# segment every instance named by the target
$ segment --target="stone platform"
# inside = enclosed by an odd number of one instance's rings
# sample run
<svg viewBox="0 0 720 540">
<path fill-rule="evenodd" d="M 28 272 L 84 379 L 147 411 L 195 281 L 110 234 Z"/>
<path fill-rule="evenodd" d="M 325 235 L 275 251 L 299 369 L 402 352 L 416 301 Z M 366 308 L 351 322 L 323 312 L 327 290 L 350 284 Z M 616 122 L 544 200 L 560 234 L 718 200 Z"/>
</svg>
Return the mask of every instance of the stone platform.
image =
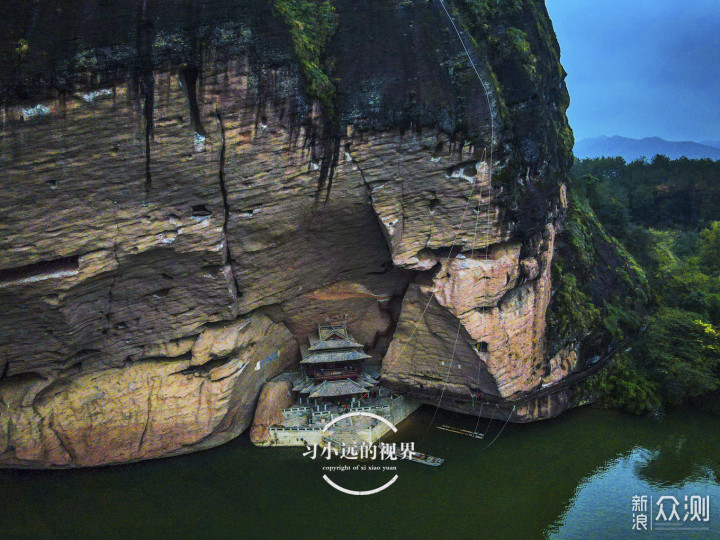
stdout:
<svg viewBox="0 0 720 540">
<path fill-rule="evenodd" d="M 390 430 L 390 426 L 379 420 L 371 417 L 357 416 L 337 421 L 324 432 L 325 426 L 340 416 L 353 412 L 363 412 L 370 413 L 383 417 L 396 426 L 420 407 L 420 403 L 411 397 L 393 393 L 382 387 L 378 396 L 370 399 L 363 399 L 347 407 L 330 404 L 316 405 L 294 405 L 282 410 L 282 422 L 270 425 L 264 441 L 252 441 L 261 446 L 309 446 L 313 445 L 358 446 L 364 444 L 371 444 L 378 440 Z"/>
</svg>

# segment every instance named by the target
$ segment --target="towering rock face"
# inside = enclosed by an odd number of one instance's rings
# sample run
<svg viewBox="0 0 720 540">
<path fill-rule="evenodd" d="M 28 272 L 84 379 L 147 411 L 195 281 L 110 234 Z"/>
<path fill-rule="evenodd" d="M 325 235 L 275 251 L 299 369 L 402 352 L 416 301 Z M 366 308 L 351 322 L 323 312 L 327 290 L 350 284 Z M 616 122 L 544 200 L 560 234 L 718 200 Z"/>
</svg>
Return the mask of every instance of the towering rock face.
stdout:
<svg viewBox="0 0 720 540">
<path fill-rule="evenodd" d="M 220 444 L 248 428 L 262 384 L 298 361 L 297 345 L 327 316 L 341 316 L 381 366 L 385 382 L 435 403 L 445 393 L 444 407 L 471 412 L 478 392 L 501 405 L 541 385 L 560 380 L 577 364 L 572 348 L 548 358 L 545 315 L 551 292 L 550 269 L 557 223 L 563 208 L 561 181 L 569 164 L 564 77 L 545 8 L 530 0 L 500 10 L 491 2 L 441 2 L 333 1 L 337 28 L 323 51 L 323 66 L 335 88 L 331 102 L 315 94 L 290 28 L 269 2 L 139 2 L 137 13 L 64 2 L 69 34 L 48 31 L 52 11 L 19 12 L 15 26 L 26 30 L 13 49 L 0 55 L 4 76 L 0 176 L 0 299 L 4 323 L 0 332 L 0 464 L 25 467 L 98 465 L 178 454 Z M 515 420 L 541 418 L 563 410 L 563 400 L 545 406 L 531 403 L 516 411 Z M 468 46 L 476 69 L 469 65 L 459 38 Z M 448 14 L 460 29 L 460 38 L 452 31 Z"/>
<path fill-rule="evenodd" d="M 545 316 L 550 300 L 550 264 L 555 232 L 552 226 L 548 225 L 540 253 L 542 260 L 536 276 L 522 274 L 518 244 L 498 244 L 485 255 L 470 257 L 463 255 L 442 262 L 440 270 L 430 285 L 413 285 L 405 297 L 401 320 L 383 366 L 387 378 L 411 386 L 421 386 L 427 392 L 465 398 L 470 401 L 479 394 L 504 399 L 532 390 L 544 382 L 546 369 Z M 538 267 L 538 262 L 526 266 Z"/>
<path fill-rule="evenodd" d="M 538 403 L 519 400 L 532 391 L 557 382 L 578 366 L 574 347 L 561 344 L 561 352 L 548 356 L 546 313 L 551 299 L 551 267 L 556 235 L 566 203 L 562 179 L 569 165 L 572 139 L 564 114 L 567 98 L 558 51 L 546 13 L 534 2 L 505 3 L 468 1 L 442 5 L 437 28 L 443 28 L 452 19 L 460 34 L 438 32 L 435 36 L 466 45 L 475 69 L 466 74 L 467 58 L 449 55 L 444 64 L 451 64 L 449 87 L 469 89 L 454 111 L 463 118 L 462 133 L 470 133 L 475 146 L 456 136 L 446 140 L 436 136 L 433 150 L 426 163 L 414 165 L 412 177 L 389 182 L 367 170 L 363 176 L 371 188 L 372 205 L 383 227 L 394 265 L 419 272 L 405 294 L 400 318 L 382 368 L 384 383 L 411 392 L 426 402 L 479 415 L 482 401 L 494 403 L 495 414 L 521 421 L 552 416 L 567 406 L 566 394 Z M 444 78 L 440 73 L 421 92 L 432 102 Z M 387 38 L 376 38 L 393 54 L 393 33 L 385 27 Z M 411 38 L 422 47 L 434 38 L 415 34 Z M 408 170 L 408 164 L 398 157 L 397 170 Z M 470 90 L 488 90 L 487 101 Z M 386 24 L 402 24 L 389 18 Z"/>
</svg>

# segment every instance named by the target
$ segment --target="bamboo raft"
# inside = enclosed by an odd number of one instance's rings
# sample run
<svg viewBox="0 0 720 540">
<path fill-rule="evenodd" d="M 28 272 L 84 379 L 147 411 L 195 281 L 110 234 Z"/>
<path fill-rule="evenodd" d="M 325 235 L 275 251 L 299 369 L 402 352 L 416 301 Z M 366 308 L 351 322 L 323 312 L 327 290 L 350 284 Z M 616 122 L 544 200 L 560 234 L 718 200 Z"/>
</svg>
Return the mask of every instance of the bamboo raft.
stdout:
<svg viewBox="0 0 720 540">
<path fill-rule="evenodd" d="M 433 456 L 428 455 L 423 453 L 413 452 L 408 459 L 415 462 L 431 466 L 440 466 L 444 461 L 444 459 Z"/>
<path fill-rule="evenodd" d="M 478 439 L 482 439 L 484 436 L 484 434 L 478 432 L 454 427 L 446 425 L 442 425 L 437 427 L 439 429 L 461 435 L 463 435 Z"/>
</svg>

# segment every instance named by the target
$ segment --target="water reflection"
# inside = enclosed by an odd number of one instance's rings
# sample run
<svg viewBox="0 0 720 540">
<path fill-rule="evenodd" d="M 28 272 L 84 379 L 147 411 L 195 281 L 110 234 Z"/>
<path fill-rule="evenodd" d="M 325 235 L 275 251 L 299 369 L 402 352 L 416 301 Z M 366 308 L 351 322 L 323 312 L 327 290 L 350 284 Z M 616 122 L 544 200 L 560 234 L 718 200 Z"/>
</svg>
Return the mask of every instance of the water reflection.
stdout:
<svg viewBox="0 0 720 540">
<path fill-rule="evenodd" d="M 608 460 L 580 481 L 564 512 L 545 531 L 545 536 L 551 538 L 574 538 L 600 536 L 604 538 L 626 538 L 634 532 L 633 527 L 633 496 L 647 496 L 647 512 L 634 512 L 647 514 L 649 529 L 659 510 L 657 502 L 662 496 L 675 497 L 679 503 L 680 523 L 655 522 L 655 530 L 647 531 L 647 537 L 706 538 L 720 535 L 720 518 L 716 517 L 720 502 L 720 487 L 717 482 L 720 458 L 717 446 L 707 435 L 717 429 L 719 419 L 686 410 L 673 412 L 661 422 L 647 422 L 641 431 L 633 431 L 635 444 L 628 450 Z M 711 521 L 702 523 L 682 521 L 689 508 L 685 506 L 692 496 L 709 496 Z M 618 416 L 614 425 L 627 436 L 628 430 L 643 419 Z M 658 526 L 670 526 L 678 528 L 659 531 Z"/>
<path fill-rule="evenodd" d="M 720 419 L 691 411 L 672 412 L 661 423 L 609 411 L 587 409 L 572 411 L 555 420 L 525 425 L 509 425 L 489 449 L 486 442 L 426 427 L 435 412 L 427 407 L 403 425 L 394 437 L 399 441 L 414 441 L 419 449 L 447 459 L 438 469 L 411 463 L 398 463 L 399 480 L 387 491 L 368 497 L 354 497 L 334 492 L 322 479 L 322 464 L 302 457 L 302 449 L 257 449 L 244 437 L 222 447 L 194 455 L 118 467 L 70 471 L 0 471 L 0 538 L 145 538 L 149 537 L 216 538 L 258 537 L 265 538 L 350 537 L 364 537 L 371 533 L 390 537 L 457 538 L 626 538 L 632 531 L 632 495 L 710 495 L 714 516 L 720 502 L 717 478 L 720 448 L 707 434 L 720 431 Z M 435 421 L 473 430 L 476 420 L 440 411 Z M 480 422 L 490 441 L 502 427 L 500 422 Z M 712 519 L 713 533 L 719 533 L 720 517 Z M 354 480 L 334 474 L 338 482 Z"/>
<path fill-rule="evenodd" d="M 689 482 L 706 481 L 715 481 L 720 470 L 720 459 L 715 455 L 698 452 L 698 444 L 689 443 L 684 435 L 682 436 L 669 436 L 668 441 L 654 449 L 648 459 L 637 463 L 635 471 L 638 477 L 654 487 L 661 488 L 679 487 Z"/>
</svg>

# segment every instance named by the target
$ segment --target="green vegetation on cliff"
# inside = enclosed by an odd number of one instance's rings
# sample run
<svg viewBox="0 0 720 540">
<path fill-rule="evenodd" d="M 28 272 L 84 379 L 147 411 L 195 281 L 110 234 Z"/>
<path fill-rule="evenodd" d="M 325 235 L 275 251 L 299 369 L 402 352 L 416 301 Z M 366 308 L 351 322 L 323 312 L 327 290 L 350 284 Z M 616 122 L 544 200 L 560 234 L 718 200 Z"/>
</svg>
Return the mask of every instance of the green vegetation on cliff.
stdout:
<svg viewBox="0 0 720 540">
<path fill-rule="evenodd" d="M 294 45 L 271 3 L 251 0 L 194 0 L 190 2 L 137 2 L 130 4 L 123 2 L 93 2 L 91 6 L 83 0 L 49 0 L 27 2 L 17 1 L 3 13 L 0 28 L 0 103 L 34 102 L 71 95 L 75 92 L 133 82 L 139 74 L 147 75 L 148 69 L 173 70 L 186 67 L 197 68 L 211 60 L 221 62 L 246 52 L 252 47 L 252 63 L 274 66 L 287 65 L 293 63 Z M 323 22 L 322 14 L 313 27 Z"/>
<path fill-rule="evenodd" d="M 690 402 L 708 408 L 717 408 L 720 380 L 720 223 L 719 191 L 720 163 L 703 160 L 696 161 L 684 159 L 673 161 L 658 155 L 652 162 L 637 161 L 628 165 L 620 158 L 587 160 L 577 163 L 573 171 L 573 201 L 582 199 L 597 217 L 597 224 L 614 235 L 617 243 L 639 263 L 648 279 L 651 299 L 656 308 L 632 346 L 620 354 L 609 368 L 589 382 L 585 390 L 599 397 L 601 404 L 641 413 Z M 579 260 L 592 261 L 596 256 L 575 232 L 577 214 L 570 209 L 567 228 L 568 243 L 583 255 Z M 630 311 L 636 299 L 628 296 L 614 303 L 623 310 Z M 565 321 L 577 320 L 578 314 L 564 316 Z M 561 280 L 558 296 L 564 286 Z M 588 214 L 582 218 L 587 224 Z M 560 300 L 569 293 L 561 293 Z M 562 309 L 570 309 L 570 302 Z"/>
<path fill-rule="evenodd" d="M 520 0 L 513 0 L 509 1 L 505 0 L 467 0 L 467 4 L 475 16 L 484 19 L 493 18 L 511 11 L 516 12 L 522 9 L 523 2 Z"/>
<path fill-rule="evenodd" d="M 718 372 L 720 365 L 720 336 L 713 326 L 705 322 L 694 313 L 679 309 L 662 308 L 648 319 L 646 331 L 632 348 L 620 354 L 609 368 L 588 382 L 587 390 L 599 397 L 601 405 L 623 409 L 638 414 L 657 411 L 664 406 L 673 406 L 691 402 L 700 404 L 720 387 Z"/>
<path fill-rule="evenodd" d="M 334 105 L 336 89 L 327 72 L 329 67 L 323 57 L 325 47 L 337 28 L 337 22 L 335 10 L 330 0 L 273 0 L 273 5 L 288 25 L 297 57 L 307 78 L 309 94 L 320 101 L 327 107 L 332 110 Z"/>
<path fill-rule="evenodd" d="M 511 152 L 504 156 L 504 167 L 493 177 L 493 184 L 503 192 L 503 203 L 509 215 L 517 224 L 517 232 L 526 239 L 542 230 L 547 216 L 553 209 L 560 184 L 572 162 L 573 137 L 565 113 L 570 100 L 564 83 L 565 73 L 560 63 L 558 44 L 544 3 L 531 0 L 460 0 L 452 4 L 481 57 L 486 59 L 481 72 L 491 93 L 497 115 L 496 134 L 513 143 L 504 146 Z"/>
<path fill-rule="evenodd" d="M 638 331 L 642 323 L 642 314 L 646 311 L 650 296 L 648 281 L 643 270 L 628 251 L 615 239 L 607 233 L 585 198 L 571 190 L 564 234 L 553 262 L 554 293 L 550 308 L 551 341 L 557 349 L 566 343 L 575 342 L 582 346 L 586 355 L 603 355 L 609 339 L 619 342 Z"/>
</svg>

